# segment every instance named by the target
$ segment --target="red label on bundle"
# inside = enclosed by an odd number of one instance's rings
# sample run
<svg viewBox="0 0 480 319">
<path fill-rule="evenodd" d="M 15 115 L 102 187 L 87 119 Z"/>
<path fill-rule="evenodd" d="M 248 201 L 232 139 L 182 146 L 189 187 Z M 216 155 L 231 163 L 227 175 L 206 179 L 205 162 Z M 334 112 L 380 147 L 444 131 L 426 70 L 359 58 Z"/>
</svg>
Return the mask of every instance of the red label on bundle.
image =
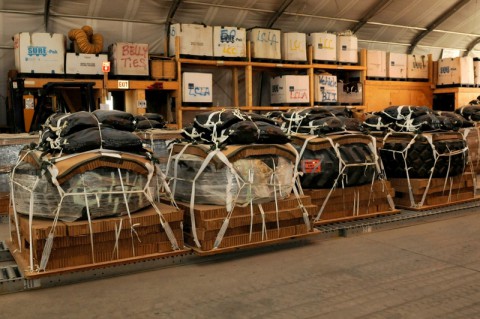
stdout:
<svg viewBox="0 0 480 319">
<path fill-rule="evenodd" d="M 310 159 L 306 160 L 302 160 L 302 171 L 305 173 L 320 173 L 321 171 L 321 164 L 320 160 Z"/>
</svg>

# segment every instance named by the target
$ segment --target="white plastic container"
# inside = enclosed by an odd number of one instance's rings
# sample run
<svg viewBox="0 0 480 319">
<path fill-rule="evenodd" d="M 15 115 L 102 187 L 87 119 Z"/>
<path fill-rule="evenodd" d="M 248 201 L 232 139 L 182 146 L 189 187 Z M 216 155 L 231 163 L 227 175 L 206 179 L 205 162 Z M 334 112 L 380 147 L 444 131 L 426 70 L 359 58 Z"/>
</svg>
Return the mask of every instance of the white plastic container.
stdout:
<svg viewBox="0 0 480 319">
<path fill-rule="evenodd" d="M 99 54 L 97 55 L 93 54 L 71 53 L 66 53 L 66 66 L 65 73 L 68 74 L 93 75 L 103 75 L 102 67 L 102 63 L 108 61 L 108 54 Z"/>
<path fill-rule="evenodd" d="M 180 37 L 180 54 L 184 55 L 201 56 L 213 56 L 213 27 L 199 24 L 185 24 L 177 23 L 170 26 L 169 35 L 169 56 L 175 56 L 175 38 Z"/>
<path fill-rule="evenodd" d="M 387 73 L 386 60 L 387 52 L 378 50 L 367 50 L 367 64 L 366 77 L 378 77 L 383 78 L 387 77 Z"/>
<path fill-rule="evenodd" d="M 329 74 L 319 74 L 314 76 L 314 101 L 317 102 L 324 102 L 324 103 L 328 102 L 332 103 L 333 102 L 337 102 L 337 76 Z"/>
<path fill-rule="evenodd" d="M 257 28 L 253 28 L 247 31 L 247 38 L 251 44 L 251 57 L 256 59 L 281 60 L 281 31 L 276 29 Z"/>
<path fill-rule="evenodd" d="M 182 98 L 183 102 L 192 103 L 212 103 L 213 99 L 212 92 L 213 81 L 213 77 L 211 73 L 185 72 L 183 72 L 182 81 Z"/>
<path fill-rule="evenodd" d="M 307 75 L 284 75 L 282 76 L 272 77 L 270 86 L 271 100 L 271 104 L 296 103 L 301 104 L 305 103 L 309 103 L 310 98 L 309 91 L 309 79 Z"/>
<path fill-rule="evenodd" d="M 149 76 L 149 49 L 148 44 L 140 43 L 118 42 L 109 46 L 109 59 L 111 63 L 111 73 L 115 75 L 124 75 L 145 76 Z"/>
<path fill-rule="evenodd" d="M 307 41 L 308 45 L 312 45 L 312 50 L 313 60 L 322 61 L 336 61 L 337 57 L 337 38 L 336 34 L 323 32 L 319 32 L 315 33 L 308 34 Z"/>
<path fill-rule="evenodd" d="M 246 28 L 229 27 L 219 26 L 213 26 L 213 57 L 228 57 L 235 58 L 237 57 L 242 58 L 246 57 L 246 44 L 247 40 L 246 35 Z"/>
<path fill-rule="evenodd" d="M 387 52 L 387 77 L 390 78 L 406 79 L 407 77 L 407 54 L 401 53 Z"/>
<path fill-rule="evenodd" d="M 282 60 L 287 61 L 293 61 L 306 62 L 307 60 L 306 33 L 291 32 L 287 32 L 282 34 Z"/>
<path fill-rule="evenodd" d="M 53 33 L 36 33 L 23 32 L 13 35 L 14 46 L 15 66 L 19 73 L 61 74 L 65 73 L 65 66 L 66 38 L 64 34 Z"/>
<path fill-rule="evenodd" d="M 338 34 L 337 37 L 337 61 L 345 63 L 354 63 L 354 64 L 358 63 L 358 40 L 356 36 L 347 34 Z"/>
</svg>

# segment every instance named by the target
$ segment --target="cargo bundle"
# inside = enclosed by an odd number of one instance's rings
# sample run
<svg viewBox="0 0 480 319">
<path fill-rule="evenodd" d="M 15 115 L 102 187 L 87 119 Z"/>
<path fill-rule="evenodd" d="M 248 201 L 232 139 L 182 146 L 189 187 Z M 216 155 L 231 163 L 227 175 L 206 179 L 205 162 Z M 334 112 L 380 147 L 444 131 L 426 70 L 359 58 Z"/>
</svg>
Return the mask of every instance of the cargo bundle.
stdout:
<svg viewBox="0 0 480 319">
<path fill-rule="evenodd" d="M 446 204 L 472 198 L 474 197 L 473 187 L 475 176 L 468 171 L 472 170 L 472 164 L 468 156 L 468 147 L 465 136 L 457 131 L 470 128 L 473 124 L 468 120 L 454 113 L 441 112 L 435 112 L 426 107 L 406 106 L 392 106 L 366 119 L 365 125 L 382 132 L 371 133 L 377 137 L 380 155 L 385 166 L 385 171 L 387 178 L 397 190 L 397 186 L 408 184 L 408 188 L 399 187 L 395 197 L 397 206 L 422 209 L 429 205 Z M 458 179 L 471 182 L 459 183 Z M 442 201 L 432 199 L 442 197 Z M 444 185 L 440 188 L 433 185 Z M 400 189 L 405 190 L 404 194 Z"/>
<path fill-rule="evenodd" d="M 366 134 L 367 130 L 363 126 L 361 121 L 354 117 L 352 112 L 344 107 L 312 107 L 303 109 L 295 109 L 279 114 L 270 113 L 269 116 L 282 120 L 281 128 L 289 134 L 293 144 L 299 154 L 299 159 L 295 165 L 299 173 L 298 178 L 304 193 L 312 198 L 312 202 L 319 207 L 314 218 L 314 223 L 318 224 L 335 220 L 355 219 L 376 214 L 392 213 L 397 212 L 394 208 L 392 197 L 394 192 L 384 179 L 383 168 L 376 149 L 376 139 Z"/>
<path fill-rule="evenodd" d="M 185 142 L 173 144 L 171 155 L 166 171 L 172 193 L 179 205 L 185 208 L 190 218 L 186 222 L 186 231 L 187 241 L 198 250 L 227 249 L 241 245 L 252 245 L 266 243 L 273 239 L 278 240 L 293 236 L 304 235 L 311 231 L 310 219 L 314 209 L 311 204 L 304 204 L 310 200 L 300 196 L 295 184 L 297 152 L 288 142 L 290 138 L 277 126 L 275 121 L 259 115 L 244 113 L 237 110 L 198 113 L 192 125 L 184 130 L 183 135 L 187 138 Z M 201 234 L 208 230 L 201 224 L 206 222 L 205 212 L 219 212 L 215 215 L 217 228 L 211 228 L 207 237 Z M 241 214 L 244 221 L 242 225 L 237 225 L 232 216 Z M 210 232 L 215 232 L 214 241 L 206 243 L 214 235 Z M 282 206 L 285 201 L 290 204 Z M 288 232 L 284 227 L 290 227 Z"/>
<path fill-rule="evenodd" d="M 181 234 L 182 217 L 172 219 L 176 226 L 171 226 L 163 212 L 177 213 L 177 206 L 158 205 L 159 182 L 166 186 L 165 180 L 158 179 L 154 159 L 139 137 L 133 133 L 135 126 L 134 116 L 126 112 L 97 110 L 91 113 L 53 114 L 43 126 L 39 145 L 22 150 L 20 158 L 11 175 L 13 207 L 12 219 L 14 239 L 21 255 L 28 251 L 28 267 L 30 271 L 49 270 L 64 266 L 80 266 L 91 263 L 115 261 L 119 259 L 141 257 L 146 254 L 159 254 L 172 251 L 180 251 L 183 247 L 183 238 Z M 138 229 L 146 226 L 140 221 L 136 221 L 136 212 L 150 208 L 149 226 L 155 226 L 155 230 L 148 230 L 149 238 L 166 237 L 161 246 L 138 234 Z M 71 247 L 64 242 L 74 242 L 69 233 L 63 234 L 62 230 L 81 224 L 90 241 L 76 252 L 77 247 Z M 114 240 L 107 244 L 97 238 L 99 231 L 95 227 L 114 229 Z M 35 238 L 38 229 L 47 234 L 42 238 Z M 64 253 L 59 253 L 58 245 L 63 245 Z M 28 227 L 21 227 L 26 218 Z M 66 259 L 78 261 L 73 265 Z M 152 244 L 143 247 L 140 242 Z M 132 253 L 120 253 L 131 249 Z M 30 243 L 23 248 L 24 241 Z M 53 262 L 49 266 L 50 256 Z"/>
</svg>

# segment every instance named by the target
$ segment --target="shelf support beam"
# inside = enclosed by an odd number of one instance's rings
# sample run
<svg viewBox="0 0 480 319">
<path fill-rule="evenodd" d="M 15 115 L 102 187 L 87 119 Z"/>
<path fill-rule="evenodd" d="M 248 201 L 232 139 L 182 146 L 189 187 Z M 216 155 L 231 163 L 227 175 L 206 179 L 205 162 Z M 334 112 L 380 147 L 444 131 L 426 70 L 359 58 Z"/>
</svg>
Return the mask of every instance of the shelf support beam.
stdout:
<svg viewBox="0 0 480 319">
<path fill-rule="evenodd" d="M 453 15 L 460 9 L 465 5 L 471 1 L 469 0 L 461 0 L 457 2 L 457 3 L 447 10 L 433 22 L 423 31 L 415 37 L 410 46 L 407 52 L 408 54 L 412 54 L 415 48 L 420 41 L 442 23 L 452 16 Z"/>
</svg>

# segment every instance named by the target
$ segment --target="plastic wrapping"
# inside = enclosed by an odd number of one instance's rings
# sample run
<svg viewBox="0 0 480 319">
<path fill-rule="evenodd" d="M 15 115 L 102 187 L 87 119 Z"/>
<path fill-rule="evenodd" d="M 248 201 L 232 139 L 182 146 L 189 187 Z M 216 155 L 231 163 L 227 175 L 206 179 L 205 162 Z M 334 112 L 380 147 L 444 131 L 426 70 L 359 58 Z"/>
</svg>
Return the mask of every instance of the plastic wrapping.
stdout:
<svg viewBox="0 0 480 319">
<path fill-rule="evenodd" d="M 54 218 L 58 205 L 60 209 L 58 215 L 60 220 L 69 221 L 87 218 L 85 195 L 87 199 L 90 218 L 96 218 L 108 216 L 119 216 L 128 214 L 123 191 L 136 193 L 126 193 L 129 212 L 134 212 L 151 204 L 142 192 L 148 180 L 147 176 L 120 168 L 120 175 L 117 168 L 99 168 L 75 175 L 60 186 L 65 193 L 63 200 L 59 190 L 53 183 L 49 174 L 43 174 L 29 163 L 21 162 L 16 168 L 12 177 L 14 182 L 13 190 L 15 209 L 20 214 L 29 214 L 31 193 L 28 189 L 33 190 L 33 217 Z"/>
<path fill-rule="evenodd" d="M 16 163 L 18 159 L 18 155 L 21 149 L 22 149 L 26 146 L 24 145 L 3 145 L 5 146 L 0 146 L 0 171 L 9 171 Z"/>
<path fill-rule="evenodd" d="M 0 173 L 0 192 L 9 192 L 10 190 L 10 180 L 9 173 Z"/>
<path fill-rule="evenodd" d="M 238 160 L 232 163 L 236 173 L 242 180 L 237 180 L 227 167 L 217 168 L 211 162 L 195 182 L 195 203 L 229 206 L 229 199 L 236 199 L 236 204 L 240 205 L 252 202 L 257 203 L 268 202 L 289 196 L 293 188 L 294 163 L 282 157 L 273 155 L 253 157 Z M 176 201 L 190 202 L 191 198 L 193 181 L 205 159 L 194 155 L 184 154 L 172 156 L 172 165 L 178 159 L 178 165 L 175 177 L 175 167 L 171 165 L 167 176 L 174 179 L 172 190 Z"/>
</svg>

